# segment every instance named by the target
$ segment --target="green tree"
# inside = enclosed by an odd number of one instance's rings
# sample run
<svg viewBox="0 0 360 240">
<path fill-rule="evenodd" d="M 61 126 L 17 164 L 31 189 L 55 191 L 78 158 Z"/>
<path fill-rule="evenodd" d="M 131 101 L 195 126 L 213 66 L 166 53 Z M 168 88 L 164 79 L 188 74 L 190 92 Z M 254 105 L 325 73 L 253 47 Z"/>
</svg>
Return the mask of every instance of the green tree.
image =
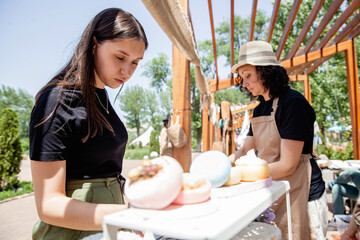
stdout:
<svg viewBox="0 0 360 240">
<path fill-rule="evenodd" d="M 144 90 L 145 92 L 145 100 L 146 98 L 145 105 L 145 109 L 146 113 L 147 121 L 156 131 L 160 131 L 162 126 L 162 121 L 164 118 L 163 114 L 161 114 L 159 106 L 158 95 L 154 92 L 150 90 Z"/>
<path fill-rule="evenodd" d="M 17 90 L 13 88 L 2 85 L 0 89 L 0 112 L 5 109 L 8 108 L 12 109 L 18 113 L 19 121 L 20 139 L 28 139 L 29 127 L 30 116 L 33 106 L 33 101 L 34 97 L 32 96 L 24 90 L 20 89 Z"/>
<path fill-rule="evenodd" d="M 123 94 L 119 96 L 120 102 L 120 109 L 125 113 L 125 117 L 127 125 L 132 128 L 136 128 L 137 136 L 140 136 L 140 130 L 142 125 L 146 120 L 146 104 L 145 91 L 140 85 L 130 86 L 130 87 L 126 88 Z"/>
<path fill-rule="evenodd" d="M 163 112 L 164 112 L 164 116 L 170 115 L 172 111 L 172 87 L 171 85 L 172 81 L 170 80 L 169 79 L 167 85 L 170 85 L 170 87 L 168 87 L 163 90 L 159 93 L 160 102 L 160 106 Z"/>
<path fill-rule="evenodd" d="M 172 110 L 172 86 L 171 71 L 170 66 L 169 59 L 165 53 L 159 53 L 159 56 L 147 62 L 144 66 L 144 70 L 141 74 L 151 79 L 151 87 L 155 88 L 156 92 L 159 94 L 160 104 L 160 113 L 156 116 L 161 120 L 165 118 L 169 114 L 171 114 Z"/>
<path fill-rule="evenodd" d="M 216 33 L 217 49 L 218 56 L 226 56 L 226 65 L 230 66 L 231 62 L 231 49 L 230 38 L 231 40 L 230 32 L 230 21 L 228 20 L 226 21 L 220 22 L 219 26 L 215 30 Z M 234 52 L 236 53 L 239 49 L 240 45 L 248 41 L 250 34 L 250 16 L 244 19 L 239 16 L 234 16 Z M 254 40 L 265 40 L 267 35 L 267 24 L 269 21 L 269 17 L 266 17 L 265 12 L 259 9 L 256 16 L 254 32 Z M 236 63 L 238 60 L 238 54 L 233 54 Z"/>
<path fill-rule="evenodd" d="M 160 91 L 165 84 L 166 86 L 166 84 L 171 73 L 170 67 L 169 60 L 166 54 L 163 53 L 159 53 L 159 56 L 146 63 L 145 62 L 144 69 L 145 69 L 142 74 L 147 77 L 151 79 L 151 86 Z"/>
<path fill-rule="evenodd" d="M 191 147 L 197 151 L 201 151 L 202 129 L 202 119 L 201 112 L 200 99 L 201 95 L 197 87 L 195 77 L 195 69 L 193 65 L 192 64 L 190 69 L 191 83 L 191 125 L 192 143 L 196 141 L 196 146 Z"/>
<path fill-rule="evenodd" d="M 150 135 L 149 150 L 149 154 L 154 151 L 158 153 L 159 155 L 160 151 L 159 134 L 159 132 L 155 130 L 153 131 L 152 131 Z"/>
<path fill-rule="evenodd" d="M 215 92 L 215 102 L 218 106 L 223 101 L 227 101 L 231 103 L 229 104 L 237 104 L 251 101 L 250 97 L 249 97 L 245 94 L 239 91 L 238 87 L 234 87 L 236 86 Z"/>
<path fill-rule="evenodd" d="M 20 171 L 20 164 L 22 159 L 21 152 L 21 146 L 19 132 L 19 123 L 17 114 L 14 110 L 8 109 L 4 109 L 0 118 L 0 190 L 6 189 L 10 187 L 17 186 L 19 182 L 17 176 Z"/>
</svg>

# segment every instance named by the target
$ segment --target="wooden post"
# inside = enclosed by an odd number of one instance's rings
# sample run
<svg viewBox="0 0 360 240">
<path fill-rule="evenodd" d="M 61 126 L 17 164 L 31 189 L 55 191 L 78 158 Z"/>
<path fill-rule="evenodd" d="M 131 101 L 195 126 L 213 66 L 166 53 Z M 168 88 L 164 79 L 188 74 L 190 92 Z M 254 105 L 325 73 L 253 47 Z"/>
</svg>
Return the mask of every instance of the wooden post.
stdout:
<svg viewBox="0 0 360 240">
<path fill-rule="evenodd" d="M 355 44 L 354 40 L 352 40 L 350 45 L 345 52 L 346 68 L 347 72 L 348 92 L 350 108 L 350 112 L 352 128 L 352 132 L 353 150 L 354 159 L 360 159 L 360 109 L 359 111 L 360 102 L 359 85 L 358 70 L 356 57 Z"/>
<path fill-rule="evenodd" d="M 187 141 L 186 145 L 180 148 L 174 148 L 174 157 L 182 166 L 184 171 L 188 173 L 191 162 L 191 113 L 190 90 L 190 86 L 191 82 L 190 77 L 190 65 L 189 61 L 185 58 L 175 46 L 173 46 L 173 117 L 173 122 L 175 121 L 177 116 L 179 116 L 180 124 L 185 132 L 187 137 Z"/>
<path fill-rule="evenodd" d="M 210 143 L 210 149 L 212 149 L 213 144 L 215 140 L 215 130 L 214 123 L 211 118 L 211 116 L 208 117 L 210 117 L 209 130 L 210 135 L 209 137 L 210 141 L 209 145 Z M 214 97 L 214 93 L 211 93 L 212 97 L 211 101 L 211 105 L 214 105 L 215 104 Z M 214 110 L 215 111 L 217 112 L 216 106 Z"/>
<path fill-rule="evenodd" d="M 307 75 L 301 75 L 304 76 L 304 83 L 303 81 L 304 89 L 304 93 L 305 97 L 308 101 L 310 104 L 310 105 L 312 104 L 311 95 L 310 85 L 309 80 L 309 76 Z"/>
<path fill-rule="evenodd" d="M 202 151 L 205 152 L 209 150 L 210 150 L 210 142 L 209 135 L 210 137 L 209 130 L 209 124 L 208 107 L 209 107 L 206 101 L 204 104 L 204 107 L 202 113 Z M 205 98 L 203 95 L 203 100 L 204 102 Z"/>
</svg>

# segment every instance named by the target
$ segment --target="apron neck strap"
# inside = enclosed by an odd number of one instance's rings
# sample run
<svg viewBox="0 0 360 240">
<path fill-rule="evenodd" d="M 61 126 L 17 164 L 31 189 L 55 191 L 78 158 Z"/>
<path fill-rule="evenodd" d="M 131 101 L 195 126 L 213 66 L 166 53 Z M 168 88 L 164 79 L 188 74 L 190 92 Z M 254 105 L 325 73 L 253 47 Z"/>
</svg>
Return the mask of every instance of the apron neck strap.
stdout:
<svg viewBox="0 0 360 240">
<path fill-rule="evenodd" d="M 279 98 L 275 98 L 273 99 L 272 110 L 273 110 L 271 114 L 275 114 L 278 106 L 278 102 Z"/>
</svg>

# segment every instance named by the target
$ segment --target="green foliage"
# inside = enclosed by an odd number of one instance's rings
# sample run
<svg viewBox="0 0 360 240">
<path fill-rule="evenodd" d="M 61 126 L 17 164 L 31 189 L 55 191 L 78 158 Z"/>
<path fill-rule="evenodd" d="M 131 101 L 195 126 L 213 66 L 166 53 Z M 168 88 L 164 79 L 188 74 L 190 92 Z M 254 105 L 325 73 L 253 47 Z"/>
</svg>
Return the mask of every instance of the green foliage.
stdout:
<svg viewBox="0 0 360 240">
<path fill-rule="evenodd" d="M 165 117 L 164 114 L 161 114 L 159 105 L 158 96 L 156 93 L 145 89 L 145 96 L 146 100 L 145 104 L 146 118 L 146 122 L 150 124 L 155 130 L 160 131 L 162 126 L 162 121 Z"/>
<path fill-rule="evenodd" d="M 139 148 L 135 146 L 135 148 L 133 149 L 129 148 L 128 150 L 127 148 L 124 156 L 124 159 L 143 159 L 145 155 L 148 155 L 149 153 L 149 148 Z M 132 146 L 134 146 L 133 144 Z"/>
<path fill-rule="evenodd" d="M 160 91 L 159 95 L 160 99 L 160 105 L 164 113 L 164 116 L 171 114 L 172 110 L 172 85 L 171 87 L 172 81 L 170 80 L 168 80 L 167 86 L 170 86 Z"/>
<path fill-rule="evenodd" d="M 22 154 L 29 155 L 29 140 L 27 137 L 26 139 L 22 139 L 20 140 L 22 149 Z"/>
<path fill-rule="evenodd" d="M 4 109 L 0 118 L 0 190 L 15 186 L 19 183 L 17 175 L 20 171 L 20 165 L 22 158 L 22 152 L 20 139 L 19 132 L 19 123 L 17 114 L 14 110 L 8 109 Z"/>
<path fill-rule="evenodd" d="M 324 154 L 330 159 L 333 160 L 348 160 L 353 159 L 353 147 L 352 142 L 348 142 L 345 148 L 336 146 L 331 146 L 329 147 L 325 145 L 318 145 L 316 153 L 317 155 Z"/>
<path fill-rule="evenodd" d="M 21 182 L 17 188 L 14 187 L 14 188 L 6 190 L 0 191 L 0 201 L 5 200 L 3 199 L 13 198 L 13 197 L 25 194 L 32 193 L 33 191 L 33 186 L 32 182 Z"/>
<path fill-rule="evenodd" d="M 216 34 L 217 46 L 217 52 L 218 56 L 225 56 L 226 58 L 227 65 L 231 64 L 231 51 L 230 38 L 231 40 L 230 32 L 230 21 L 226 20 L 221 22 L 215 30 Z M 238 52 L 239 46 L 248 41 L 250 33 L 250 15 L 248 18 L 244 19 L 239 16 L 234 16 L 234 44 L 235 52 Z M 266 17 L 265 12 L 261 10 L 258 10 L 256 16 L 254 32 L 254 40 L 265 40 L 267 35 L 267 24 L 269 21 L 269 17 Z M 234 54 L 235 63 L 238 61 L 238 54 Z M 211 41 L 207 41 L 207 45 L 208 43 L 212 44 Z M 198 49 L 202 52 L 203 47 Z M 210 56 L 207 57 L 211 60 Z"/>
<path fill-rule="evenodd" d="M 25 91 L 20 89 L 16 90 L 13 88 L 2 85 L 0 89 L 0 113 L 3 109 L 9 108 L 17 112 L 19 119 L 20 137 L 21 139 L 28 138 L 29 126 L 30 116 L 33 106 L 33 97 Z"/>
<path fill-rule="evenodd" d="M 146 120 L 146 105 L 145 90 L 140 85 L 131 86 L 126 88 L 123 94 L 119 96 L 120 100 L 120 108 L 126 115 L 124 116 L 126 120 L 127 125 L 132 128 L 136 128 L 137 136 L 140 136 L 140 129 L 142 125 Z"/>
<path fill-rule="evenodd" d="M 152 131 L 150 136 L 149 149 L 149 154 L 154 151 L 158 153 L 160 153 L 160 149 L 159 136 L 159 132 L 157 131 Z"/>
<path fill-rule="evenodd" d="M 160 91 L 164 85 L 166 85 L 168 79 L 171 73 L 170 65 L 169 63 L 169 59 L 166 54 L 162 53 L 159 53 L 159 56 L 146 63 L 145 63 L 143 68 L 145 69 L 142 74 L 143 75 L 151 79 L 151 86 Z"/>
<path fill-rule="evenodd" d="M 245 93 L 238 91 L 240 90 L 236 87 L 232 87 L 219 91 L 215 92 L 215 102 L 218 106 L 223 101 L 227 101 L 231 103 L 229 104 L 237 104 L 241 103 L 250 102 L 251 100 Z"/>
</svg>

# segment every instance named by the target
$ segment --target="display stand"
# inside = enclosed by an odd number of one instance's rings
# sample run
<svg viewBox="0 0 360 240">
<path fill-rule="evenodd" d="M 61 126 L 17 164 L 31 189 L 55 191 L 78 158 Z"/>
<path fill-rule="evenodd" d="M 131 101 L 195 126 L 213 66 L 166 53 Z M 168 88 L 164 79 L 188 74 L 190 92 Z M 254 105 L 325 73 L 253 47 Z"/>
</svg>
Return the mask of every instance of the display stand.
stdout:
<svg viewBox="0 0 360 240">
<path fill-rule="evenodd" d="M 289 194 L 290 184 L 286 181 L 273 181 L 270 187 L 254 191 L 241 195 L 223 198 L 214 198 L 198 205 L 197 204 L 180 206 L 181 205 L 170 205 L 167 209 L 159 210 L 149 210 L 132 208 L 105 216 L 103 222 L 104 240 L 116 240 L 117 231 L 121 227 L 145 232 L 144 239 L 155 239 L 154 234 L 179 239 L 229 239 L 234 236 L 244 228 L 285 193 L 286 197 L 288 223 L 289 239 L 292 240 L 291 223 L 290 198 Z"/>
</svg>

